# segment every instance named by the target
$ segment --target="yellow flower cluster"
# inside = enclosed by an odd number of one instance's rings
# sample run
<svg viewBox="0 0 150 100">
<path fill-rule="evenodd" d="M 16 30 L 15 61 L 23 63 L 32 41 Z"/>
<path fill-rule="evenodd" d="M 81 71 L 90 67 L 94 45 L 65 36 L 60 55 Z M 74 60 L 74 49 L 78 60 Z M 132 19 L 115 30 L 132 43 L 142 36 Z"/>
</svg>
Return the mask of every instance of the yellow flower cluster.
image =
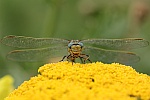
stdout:
<svg viewBox="0 0 150 100">
<path fill-rule="evenodd" d="M 9 95 L 5 100 L 150 100 L 150 76 L 136 72 L 132 67 L 123 65 L 116 63 L 108 64 L 104 64 L 100 62 L 93 63 L 83 64 L 76 63 L 72 65 L 72 63 L 68 62 L 61 62 L 57 63 L 47 64 L 39 68 L 38 72 L 40 73 L 40 74 L 34 77 L 33 77 L 28 81 L 26 81 Z"/>
<path fill-rule="evenodd" d="M 8 94 L 12 92 L 14 88 L 13 85 L 14 80 L 12 76 L 8 75 L 6 75 L 1 78 L 0 79 L 0 100 L 4 100 L 4 98 L 8 96 Z"/>
</svg>

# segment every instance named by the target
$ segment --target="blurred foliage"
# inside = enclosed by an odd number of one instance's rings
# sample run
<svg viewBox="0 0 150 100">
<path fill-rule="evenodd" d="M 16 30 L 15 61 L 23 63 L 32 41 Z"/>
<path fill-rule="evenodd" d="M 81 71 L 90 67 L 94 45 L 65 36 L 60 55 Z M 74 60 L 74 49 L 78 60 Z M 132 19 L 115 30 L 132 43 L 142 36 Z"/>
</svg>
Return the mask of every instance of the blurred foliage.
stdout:
<svg viewBox="0 0 150 100">
<path fill-rule="evenodd" d="M 150 0 L 112 0 L 114 1 L 106 0 L 29 0 L 31 1 L 25 0 L 0 0 L 0 38 L 1 38 L 7 35 L 18 35 L 34 37 L 42 37 L 40 38 L 49 37 L 54 37 L 68 39 L 78 39 L 99 38 L 144 38 L 150 41 L 150 19 L 149 15 L 150 11 Z M 15 62 L 7 60 L 5 57 L 8 52 L 15 48 L 8 47 L 0 44 L 0 60 L 1 64 L 0 69 L 0 77 L 4 75 L 8 74 L 12 75 L 15 79 L 15 86 L 20 85 L 24 80 L 28 80 L 32 76 L 36 75 L 38 67 L 44 64 L 40 62 L 32 63 L 24 62 L 26 63 Z M 136 70 L 143 73 L 150 74 L 149 57 L 150 53 L 149 51 L 150 47 L 140 48 L 142 49 L 133 50 L 141 57 L 141 61 L 133 65 Z"/>
</svg>

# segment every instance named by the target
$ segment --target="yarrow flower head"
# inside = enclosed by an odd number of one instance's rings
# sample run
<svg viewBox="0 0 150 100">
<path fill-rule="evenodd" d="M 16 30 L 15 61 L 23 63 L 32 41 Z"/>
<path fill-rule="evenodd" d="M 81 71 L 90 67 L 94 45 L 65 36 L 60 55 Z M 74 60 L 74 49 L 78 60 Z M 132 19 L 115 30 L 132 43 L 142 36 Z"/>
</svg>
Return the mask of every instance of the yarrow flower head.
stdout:
<svg viewBox="0 0 150 100">
<path fill-rule="evenodd" d="M 14 88 L 13 84 L 14 80 L 12 76 L 8 75 L 6 75 L 1 78 L 0 79 L 0 100 L 4 100 L 4 98 L 8 96 L 8 94 L 12 92 Z"/>
<path fill-rule="evenodd" d="M 150 100 L 150 76 L 140 73 L 136 72 L 132 67 L 123 65 L 116 63 L 108 64 L 104 64 L 100 62 L 84 64 L 76 63 L 73 64 L 69 62 L 58 62 L 60 63 L 55 63 L 47 64 L 39 68 L 38 72 L 40 73 L 37 76 L 33 77 L 28 81 L 26 81 L 10 94 L 5 100 Z"/>
</svg>

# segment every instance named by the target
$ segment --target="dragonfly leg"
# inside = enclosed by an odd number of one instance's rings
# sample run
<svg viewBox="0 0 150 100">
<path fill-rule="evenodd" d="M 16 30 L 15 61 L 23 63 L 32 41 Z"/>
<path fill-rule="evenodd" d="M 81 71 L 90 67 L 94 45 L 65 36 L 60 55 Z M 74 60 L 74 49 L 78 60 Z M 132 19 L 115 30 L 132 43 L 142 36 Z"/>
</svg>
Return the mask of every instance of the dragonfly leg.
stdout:
<svg viewBox="0 0 150 100">
<path fill-rule="evenodd" d="M 87 60 L 91 63 L 93 62 L 88 58 Z"/>
<path fill-rule="evenodd" d="M 74 62 L 75 64 L 75 60 L 76 59 L 72 60 L 72 66 Z"/>
<path fill-rule="evenodd" d="M 75 64 L 75 57 L 73 56 L 71 56 L 71 54 L 67 56 L 67 61 L 69 61 L 69 59 L 72 63 L 72 66 L 74 62 Z"/>
<path fill-rule="evenodd" d="M 92 62 L 89 58 L 90 56 L 85 54 L 81 54 L 80 57 L 81 60 L 83 58 L 84 59 L 83 63 L 85 63 L 86 59 L 87 60 L 92 63 Z"/>
<path fill-rule="evenodd" d="M 81 57 L 79 57 L 81 61 L 81 63 L 85 63 L 83 61 L 83 58 Z"/>
<path fill-rule="evenodd" d="M 61 59 L 63 60 L 59 60 L 61 61 L 59 62 L 64 61 L 64 59 L 68 56 L 65 56 Z"/>
</svg>

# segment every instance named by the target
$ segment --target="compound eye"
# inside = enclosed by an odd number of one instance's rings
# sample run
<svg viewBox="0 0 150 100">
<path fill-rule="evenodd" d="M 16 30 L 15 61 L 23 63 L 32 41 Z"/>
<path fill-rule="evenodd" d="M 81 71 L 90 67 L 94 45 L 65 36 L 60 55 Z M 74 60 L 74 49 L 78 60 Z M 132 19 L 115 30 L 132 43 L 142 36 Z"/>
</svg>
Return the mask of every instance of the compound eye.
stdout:
<svg viewBox="0 0 150 100">
<path fill-rule="evenodd" d="M 82 47 L 83 47 L 83 43 L 79 42 L 78 44 Z"/>
<path fill-rule="evenodd" d="M 74 43 L 69 43 L 68 46 L 70 49 L 71 47 L 73 44 Z"/>
</svg>

